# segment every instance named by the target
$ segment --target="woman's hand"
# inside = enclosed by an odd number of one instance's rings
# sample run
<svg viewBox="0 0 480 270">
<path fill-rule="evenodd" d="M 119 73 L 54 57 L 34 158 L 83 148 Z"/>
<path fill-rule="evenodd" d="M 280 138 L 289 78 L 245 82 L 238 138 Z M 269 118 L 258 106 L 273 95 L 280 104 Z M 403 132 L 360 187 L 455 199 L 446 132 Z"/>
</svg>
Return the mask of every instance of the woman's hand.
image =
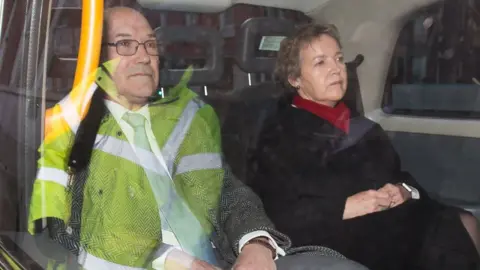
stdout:
<svg viewBox="0 0 480 270">
<path fill-rule="evenodd" d="M 392 204 L 392 200 L 390 194 L 385 190 L 370 190 L 361 192 L 351 196 L 347 198 L 343 215 L 343 219 L 346 220 L 380 211 L 390 208 Z"/>
<path fill-rule="evenodd" d="M 387 192 L 390 196 L 392 201 L 392 205 L 389 207 L 395 207 L 399 205 L 412 198 L 411 193 L 402 186 L 400 185 L 395 185 L 388 183 L 390 184 L 387 184 L 383 187 L 378 190 L 380 191 Z"/>
</svg>

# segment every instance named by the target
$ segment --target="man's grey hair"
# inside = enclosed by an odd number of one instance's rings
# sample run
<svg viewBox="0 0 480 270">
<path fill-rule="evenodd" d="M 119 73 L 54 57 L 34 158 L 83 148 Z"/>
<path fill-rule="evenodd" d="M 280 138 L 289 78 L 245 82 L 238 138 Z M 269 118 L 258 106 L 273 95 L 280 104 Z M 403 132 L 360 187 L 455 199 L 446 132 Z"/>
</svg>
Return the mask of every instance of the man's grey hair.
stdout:
<svg viewBox="0 0 480 270">
<path fill-rule="evenodd" d="M 105 1 L 103 19 L 102 36 L 101 40 L 102 43 L 100 53 L 100 63 L 101 63 L 107 60 L 106 49 L 105 43 L 109 42 L 108 39 L 108 20 L 107 18 L 109 13 L 112 8 L 121 7 L 131 8 L 132 9 L 137 11 L 141 14 L 148 19 L 146 15 L 145 9 L 139 4 L 136 2 L 131 3 L 127 4 L 124 4 L 123 1 L 113 0 L 107 1 L 109 0 Z"/>
</svg>

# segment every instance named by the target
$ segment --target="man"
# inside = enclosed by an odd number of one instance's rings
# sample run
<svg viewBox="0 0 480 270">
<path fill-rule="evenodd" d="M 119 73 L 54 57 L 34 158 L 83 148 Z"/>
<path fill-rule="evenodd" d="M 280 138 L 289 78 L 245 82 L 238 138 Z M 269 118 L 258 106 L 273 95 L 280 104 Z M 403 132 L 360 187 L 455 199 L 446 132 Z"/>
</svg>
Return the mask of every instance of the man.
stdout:
<svg viewBox="0 0 480 270">
<path fill-rule="evenodd" d="M 90 107 L 81 123 L 77 124 L 74 107 L 83 108 L 87 102 L 83 98 L 75 104 L 74 99 L 82 95 L 72 93 L 61 103 L 62 117 L 69 127 L 69 132 L 53 137 L 47 136 L 41 150 L 42 155 L 32 197 L 29 230 L 33 235 L 48 230 L 48 236 L 75 255 L 79 264 L 86 269 L 214 269 L 234 266 L 234 269 L 276 269 L 274 259 L 288 251 L 290 243 L 287 237 L 276 231 L 264 213 L 261 203 L 253 193 L 230 175 L 221 157 L 219 124 L 213 109 L 199 100 L 197 96 L 187 88 L 183 80 L 163 98 L 158 100 L 151 99 L 159 83 L 159 48 L 153 31 L 145 18 L 138 12 L 130 8 L 119 7 L 108 10 L 105 15 L 106 28 L 102 55 L 108 62 L 101 67 L 103 76 L 97 77 L 95 91 L 85 95 L 86 99 L 91 96 Z M 362 269 L 343 261 L 337 261 L 346 269 Z M 292 257 L 285 261 L 284 266 L 290 269 L 296 258 Z M 342 257 L 329 249 L 322 249 L 334 256 Z M 328 263 L 337 263 L 333 258 Z"/>
</svg>

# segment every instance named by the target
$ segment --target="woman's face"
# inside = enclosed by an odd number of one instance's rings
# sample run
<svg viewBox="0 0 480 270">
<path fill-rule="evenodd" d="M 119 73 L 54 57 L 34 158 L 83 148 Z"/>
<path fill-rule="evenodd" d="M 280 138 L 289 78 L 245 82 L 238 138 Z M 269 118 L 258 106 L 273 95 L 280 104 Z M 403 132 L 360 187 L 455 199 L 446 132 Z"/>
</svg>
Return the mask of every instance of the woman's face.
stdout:
<svg viewBox="0 0 480 270">
<path fill-rule="evenodd" d="M 300 65 L 301 73 L 299 78 L 290 78 L 289 81 L 292 86 L 298 89 L 298 93 L 302 98 L 313 101 L 317 103 L 332 107 L 336 105 L 338 101 L 342 99 L 346 91 L 347 85 L 347 81 L 346 68 L 341 50 L 336 40 L 328 35 L 323 35 L 302 46 L 300 53 Z"/>
</svg>

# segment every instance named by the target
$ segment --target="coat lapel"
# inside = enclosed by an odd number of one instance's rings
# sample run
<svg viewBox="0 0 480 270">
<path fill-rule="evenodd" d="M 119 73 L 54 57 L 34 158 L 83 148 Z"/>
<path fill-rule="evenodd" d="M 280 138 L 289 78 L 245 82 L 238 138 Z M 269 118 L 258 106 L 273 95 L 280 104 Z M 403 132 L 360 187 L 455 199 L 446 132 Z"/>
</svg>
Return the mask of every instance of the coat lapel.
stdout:
<svg viewBox="0 0 480 270">
<path fill-rule="evenodd" d="M 365 134 L 372 129 L 376 123 L 362 116 L 358 116 L 350 120 L 350 128 L 348 134 L 335 127 L 327 121 L 307 111 L 289 106 L 286 112 L 286 116 L 283 125 L 294 131 L 292 134 L 300 135 L 297 139 L 303 144 L 311 144 L 310 147 L 319 147 L 322 149 L 331 149 L 331 153 L 334 154 L 338 153 L 358 143 L 363 138 Z"/>
<path fill-rule="evenodd" d="M 350 124 L 350 131 L 347 135 L 342 138 L 337 146 L 334 151 L 335 154 L 350 147 L 356 144 L 360 141 L 367 132 L 373 127 L 375 123 L 367 118 L 362 117 L 358 117 L 354 119 L 351 119 Z"/>
</svg>

